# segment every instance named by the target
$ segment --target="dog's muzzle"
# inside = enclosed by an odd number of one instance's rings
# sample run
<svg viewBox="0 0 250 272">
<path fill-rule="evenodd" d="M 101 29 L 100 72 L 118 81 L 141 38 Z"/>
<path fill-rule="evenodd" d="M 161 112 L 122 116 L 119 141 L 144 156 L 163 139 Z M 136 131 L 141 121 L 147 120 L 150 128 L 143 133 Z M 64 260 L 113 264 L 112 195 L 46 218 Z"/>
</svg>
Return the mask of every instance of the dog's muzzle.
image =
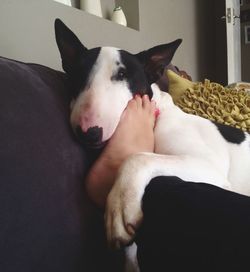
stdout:
<svg viewBox="0 0 250 272">
<path fill-rule="evenodd" d="M 79 125 L 76 129 L 76 134 L 80 141 L 82 143 L 87 146 L 91 148 L 100 148 L 105 144 L 102 142 L 103 132 L 103 128 L 98 126 L 87 128 L 89 129 L 85 132 L 84 133 Z"/>
</svg>

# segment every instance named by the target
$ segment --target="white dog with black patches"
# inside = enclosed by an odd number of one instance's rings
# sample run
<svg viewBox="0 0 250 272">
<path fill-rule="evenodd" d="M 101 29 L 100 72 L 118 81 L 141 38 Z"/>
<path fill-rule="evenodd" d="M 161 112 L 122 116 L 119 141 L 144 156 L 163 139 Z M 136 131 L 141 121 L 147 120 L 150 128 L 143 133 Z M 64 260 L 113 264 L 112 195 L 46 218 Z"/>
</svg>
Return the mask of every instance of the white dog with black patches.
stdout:
<svg viewBox="0 0 250 272">
<path fill-rule="evenodd" d="M 110 139 L 118 124 L 122 113 L 126 107 L 128 102 L 136 94 L 147 94 L 155 100 L 160 113 L 155 126 L 155 153 L 140 153 L 130 156 L 121 167 L 116 181 L 108 197 L 105 213 L 108 242 L 117 247 L 128 244 L 132 241 L 143 216 L 141 206 L 141 202 L 146 185 L 156 176 L 176 176 L 186 181 L 199 182 L 205 182 L 250 196 L 250 135 L 237 129 L 217 124 L 200 117 L 185 113 L 175 106 L 170 95 L 161 91 L 155 83 L 160 79 L 165 66 L 169 64 L 181 40 L 177 40 L 169 44 L 161 45 L 135 55 L 112 47 L 101 47 L 88 50 L 78 39 L 58 18 L 55 23 L 56 39 L 61 55 L 64 70 L 68 75 L 74 87 L 72 98 L 71 124 L 75 132 L 86 145 L 93 148 L 100 148 Z"/>
</svg>

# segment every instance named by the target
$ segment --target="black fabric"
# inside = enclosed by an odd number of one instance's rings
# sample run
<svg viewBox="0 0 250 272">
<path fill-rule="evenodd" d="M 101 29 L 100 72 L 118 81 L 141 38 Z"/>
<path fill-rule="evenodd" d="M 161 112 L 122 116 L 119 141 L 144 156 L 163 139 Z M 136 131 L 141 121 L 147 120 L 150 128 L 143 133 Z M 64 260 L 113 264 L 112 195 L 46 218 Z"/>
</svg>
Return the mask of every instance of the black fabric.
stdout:
<svg viewBox="0 0 250 272">
<path fill-rule="evenodd" d="M 0 257 L 0 272 L 7 272 L 28 271 L 45 272 L 104 271 L 118 271 L 120 257 L 119 253 L 111 253 L 106 248 L 106 242 L 103 224 L 103 214 L 93 207 L 86 196 L 83 182 L 89 160 L 85 151 L 75 140 L 69 124 L 69 88 L 67 80 L 64 74 L 40 65 L 32 64 L 25 64 L 0 57 Z"/>
<path fill-rule="evenodd" d="M 250 198 L 245 196 L 230 192 L 208 184 L 185 182 L 175 177 L 160 177 L 153 180 L 147 188 L 143 200 L 143 204 L 144 220 L 137 237 L 138 252 L 138 256 L 141 272 L 156 271 L 169 271 L 173 272 L 186 271 L 207 271 L 211 272 L 232 271 L 250 271 Z"/>
</svg>

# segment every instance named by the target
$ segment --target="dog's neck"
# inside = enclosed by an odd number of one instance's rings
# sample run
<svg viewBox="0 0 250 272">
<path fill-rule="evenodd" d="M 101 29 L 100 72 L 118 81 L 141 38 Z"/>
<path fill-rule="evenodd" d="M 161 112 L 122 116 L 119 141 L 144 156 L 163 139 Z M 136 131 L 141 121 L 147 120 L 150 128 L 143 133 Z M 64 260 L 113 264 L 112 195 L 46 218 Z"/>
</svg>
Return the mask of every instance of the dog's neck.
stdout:
<svg viewBox="0 0 250 272">
<path fill-rule="evenodd" d="M 174 108 L 177 108 L 173 102 L 171 95 L 165 92 L 161 91 L 157 84 L 153 83 L 151 86 L 153 92 L 153 96 L 152 98 L 156 103 L 157 108 L 161 111 L 159 112 L 164 112 L 170 110 Z"/>
</svg>

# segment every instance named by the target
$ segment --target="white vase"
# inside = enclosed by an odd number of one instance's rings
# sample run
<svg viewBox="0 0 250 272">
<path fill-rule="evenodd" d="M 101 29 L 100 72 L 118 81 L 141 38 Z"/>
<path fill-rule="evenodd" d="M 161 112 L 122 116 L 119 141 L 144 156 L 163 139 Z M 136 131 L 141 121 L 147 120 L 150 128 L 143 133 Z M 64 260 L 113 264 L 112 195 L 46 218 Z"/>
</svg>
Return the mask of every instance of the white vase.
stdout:
<svg viewBox="0 0 250 272">
<path fill-rule="evenodd" d="M 124 13 L 121 7 L 116 7 L 113 12 L 111 19 L 112 21 L 122 25 L 127 26 L 127 21 Z"/>
<path fill-rule="evenodd" d="M 92 14 L 97 16 L 102 17 L 102 13 L 101 4 L 100 0 L 80 0 L 80 8 L 85 11 Z"/>
<path fill-rule="evenodd" d="M 72 6 L 71 1 L 72 0 L 54 0 L 57 2 L 70 6 Z"/>
</svg>

